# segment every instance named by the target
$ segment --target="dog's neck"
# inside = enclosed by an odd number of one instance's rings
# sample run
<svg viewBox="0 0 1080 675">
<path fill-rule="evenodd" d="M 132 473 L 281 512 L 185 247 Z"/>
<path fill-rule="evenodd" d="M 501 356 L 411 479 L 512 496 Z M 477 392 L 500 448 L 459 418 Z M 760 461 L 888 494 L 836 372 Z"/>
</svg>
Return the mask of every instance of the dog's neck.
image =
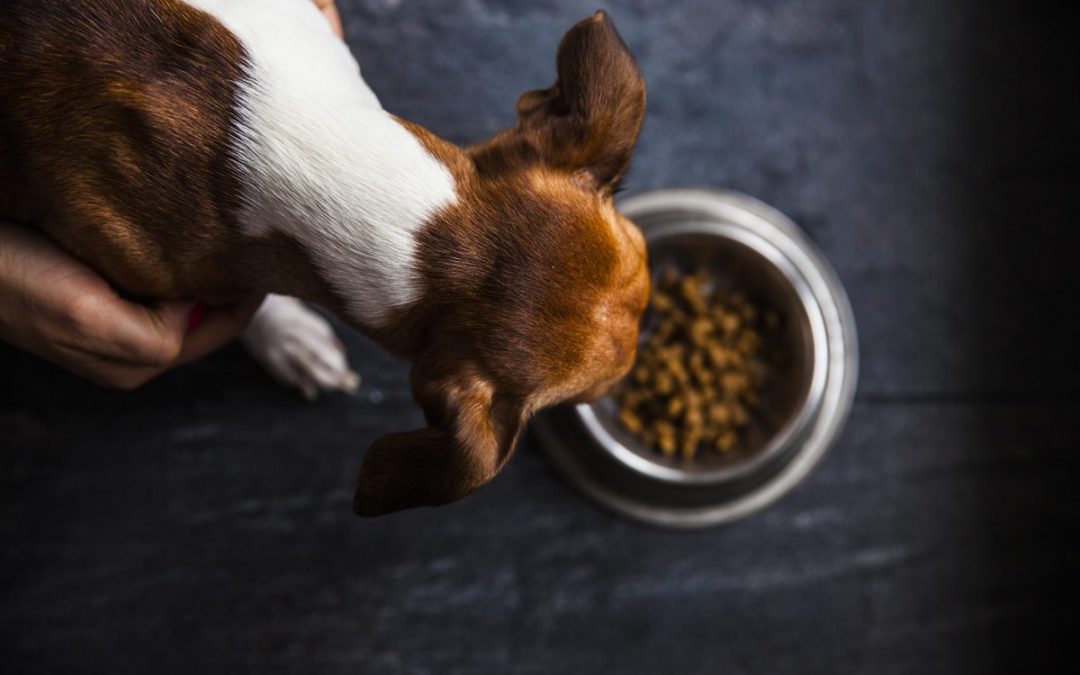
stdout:
<svg viewBox="0 0 1080 675">
<path fill-rule="evenodd" d="M 383 109 L 361 77 L 358 66 L 345 45 L 332 36 L 323 18 L 308 0 L 288 0 L 268 11 L 263 0 L 188 0 L 192 4 L 214 15 L 243 42 L 248 58 L 248 77 L 241 87 L 236 149 L 245 205 L 238 219 L 245 234 L 258 239 L 282 234 L 303 248 L 321 275 L 324 288 L 338 298 L 349 320 L 364 327 L 380 327 L 393 310 L 415 301 L 419 292 L 415 257 L 416 233 L 435 213 L 455 202 L 455 183 L 447 167 L 431 155 L 406 127 Z M 297 288 L 273 288 L 278 291 L 296 293 Z M 307 297 L 326 304 L 325 297 Z"/>
</svg>

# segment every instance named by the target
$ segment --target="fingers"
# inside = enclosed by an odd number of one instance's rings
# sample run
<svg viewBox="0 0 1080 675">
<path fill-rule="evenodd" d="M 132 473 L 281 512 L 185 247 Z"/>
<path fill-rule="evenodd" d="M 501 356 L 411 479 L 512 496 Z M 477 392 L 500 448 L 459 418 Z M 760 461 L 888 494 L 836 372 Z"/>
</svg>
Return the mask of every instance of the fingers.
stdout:
<svg viewBox="0 0 1080 675">
<path fill-rule="evenodd" d="M 98 351 L 85 351 L 73 371 L 105 386 L 129 390 L 138 388 L 172 368 L 199 359 L 234 339 L 246 326 L 259 302 L 251 302 L 210 309 L 198 327 L 188 331 L 187 325 L 188 315 L 193 303 L 184 301 L 166 301 L 150 307 L 132 306 L 123 311 L 130 324 L 123 329 L 127 331 L 124 339 L 131 341 L 130 353 L 119 358 L 106 355 Z"/>
<path fill-rule="evenodd" d="M 150 367 L 142 367 L 102 362 L 90 364 L 85 370 L 73 369 L 74 372 L 102 386 L 129 391 L 138 389 L 165 371 L 165 369 Z"/>
<path fill-rule="evenodd" d="M 200 358 L 237 336 L 244 328 L 262 298 L 210 310 L 198 326 L 189 330 L 188 317 L 195 303 L 188 301 L 167 301 L 146 305 L 122 298 L 105 279 L 42 236 L 27 229 L 0 223 L 0 338 L 103 385 L 132 389 L 170 368 Z"/>
<path fill-rule="evenodd" d="M 256 299 L 251 299 L 228 306 L 208 309 L 200 323 L 184 336 L 182 347 L 172 365 L 179 365 L 196 360 L 214 351 L 239 336 L 247 326 L 252 316 L 262 301 L 261 296 Z"/>
<path fill-rule="evenodd" d="M 163 370 L 196 360 L 214 351 L 238 336 L 244 329 L 261 300 L 249 300 L 228 306 L 205 309 L 205 314 L 195 327 L 190 327 L 189 318 L 196 304 L 189 301 L 164 301 L 148 306 L 130 302 L 116 296 L 102 299 L 103 311 L 108 311 L 108 319 L 99 322 L 100 330 L 99 353 L 120 363 Z"/>
<path fill-rule="evenodd" d="M 103 385 L 124 389 L 134 389 L 172 368 L 199 359 L 234 339 L 244 329 L 259 301 L 250 301 L 228 306 L 209 309 L 197 327 L 188 330 L 188 318 L 194 303 L 187 301 L 163 301 L 147 307 L 115 296 L 98 297 L 93 317 L 83 322 L 93 328 L 79 341 L 65 341 L 64 349 L 75 358 L 68 359 L 70 369 Z"/>
<path fill-rule="evenodd" d="M 109 289 L 81 296 L 74 309 L 78 346 L 98 355 L 105 360 L 137 366 L 166 368 L 177 359 L 184 344 L 187 315 L 194 303 L 182 301 L 168 301 L 149 306 L 125 300 Z"/>
</svg>

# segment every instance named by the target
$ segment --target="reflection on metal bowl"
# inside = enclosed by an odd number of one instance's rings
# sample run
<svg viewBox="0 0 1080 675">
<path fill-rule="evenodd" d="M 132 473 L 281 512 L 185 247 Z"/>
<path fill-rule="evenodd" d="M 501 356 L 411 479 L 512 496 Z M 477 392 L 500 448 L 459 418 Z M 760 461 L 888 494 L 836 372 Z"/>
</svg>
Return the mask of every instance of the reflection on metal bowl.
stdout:
<svg viewBox="0 0 1080 675">
<path fill-rule="evenodd" d="M 690 460 L 664 456 L 643 445 L 615 421 L 616 403 L 607 396 L 593 403 L 556 408 L 541 414 L 532 427 L 552 459 L 572 483 L 602 504 L 622 514 L 653 524 L 675 527 L 700 527 L 728 521 L 748 514 L 776 500 L 804 478 L 823 455 L 839 431 L 849 411 L 854 394 L 858 358 L 853 315 L 845 293 L 834 271 L 819 251 L 795 225 L 782 214 L 756 200 L 734 192 L 699 190 L 664 190 L 635 196 L 620 203 L 620 210 L 644 231 L 653 270 L 671 267 L 687 272 L 703 267 L 714 277 L 786 318 L 772 346 L 786 357 L 763 395 L 759 413 L 735 452 L 708 453 Z"/>
</svg>

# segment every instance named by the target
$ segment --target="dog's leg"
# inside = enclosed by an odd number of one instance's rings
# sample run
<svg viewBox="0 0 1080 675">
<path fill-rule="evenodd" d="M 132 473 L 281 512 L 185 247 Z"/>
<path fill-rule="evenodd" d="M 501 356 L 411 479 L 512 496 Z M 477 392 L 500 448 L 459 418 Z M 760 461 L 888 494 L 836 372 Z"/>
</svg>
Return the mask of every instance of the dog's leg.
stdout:
<svg viewBox="0 0 1080 675">
<path fill-rule="evenodd" d="M 287 386 L 298 388 L 308 400 L 314 400 L 320 390 L 336 390 L 351 393 L 357 390 L 361 379 L 350 369 L 343 346 L 328 322 L 295 298 L 269 294 L 254 316 L 242 339 L 251 354 L 278 380 Z"/>
</svg>

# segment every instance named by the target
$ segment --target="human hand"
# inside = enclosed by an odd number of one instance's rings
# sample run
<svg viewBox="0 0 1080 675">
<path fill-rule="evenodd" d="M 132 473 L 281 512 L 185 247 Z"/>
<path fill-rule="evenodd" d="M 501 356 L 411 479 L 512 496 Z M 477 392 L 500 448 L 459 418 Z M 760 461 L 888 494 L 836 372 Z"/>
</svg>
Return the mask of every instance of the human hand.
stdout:
<svg viewBox="0 0 1080 675">
<path fill-rule="evenodd" d="M 336 7 L 334 0 L 313 0 L 323 14 L 325 15 L 333 31 L 339 38 L 343 38 L 343 29 L 339 13 Z"/>
<path fill-rule="evenodd" d="M 134 389 L 170 368 L 198 359 L 237 337 L 244 329 L 263 298 L 211 310 L 191 321 L 203 311 L 190 301 L 164 301 L 147 305 L 129 301 L 119 296 L 102 277 L 44 237 L 22 227 L 0 222 L 0 338 L 98 383 L 126 389 Z M 342 24 L 334 0 L 313 0 L 338 37 L 343 37 Z"/>
<path fill-rule="evenodd" d="M 122 298 L 103 278 L 41 235 L 23 227 L 0 222 L 0 338 L 100 384 L 131 390 L 175 366 L 196 360 L 235 338 L 245 327 L 262 298 L 230 306 L 210 309 L 190 328 L 188 318 L 198 318 L 191 311 L 198 305 L 189 301 L 166 301 L 145 305 Z"/>
</svg>

